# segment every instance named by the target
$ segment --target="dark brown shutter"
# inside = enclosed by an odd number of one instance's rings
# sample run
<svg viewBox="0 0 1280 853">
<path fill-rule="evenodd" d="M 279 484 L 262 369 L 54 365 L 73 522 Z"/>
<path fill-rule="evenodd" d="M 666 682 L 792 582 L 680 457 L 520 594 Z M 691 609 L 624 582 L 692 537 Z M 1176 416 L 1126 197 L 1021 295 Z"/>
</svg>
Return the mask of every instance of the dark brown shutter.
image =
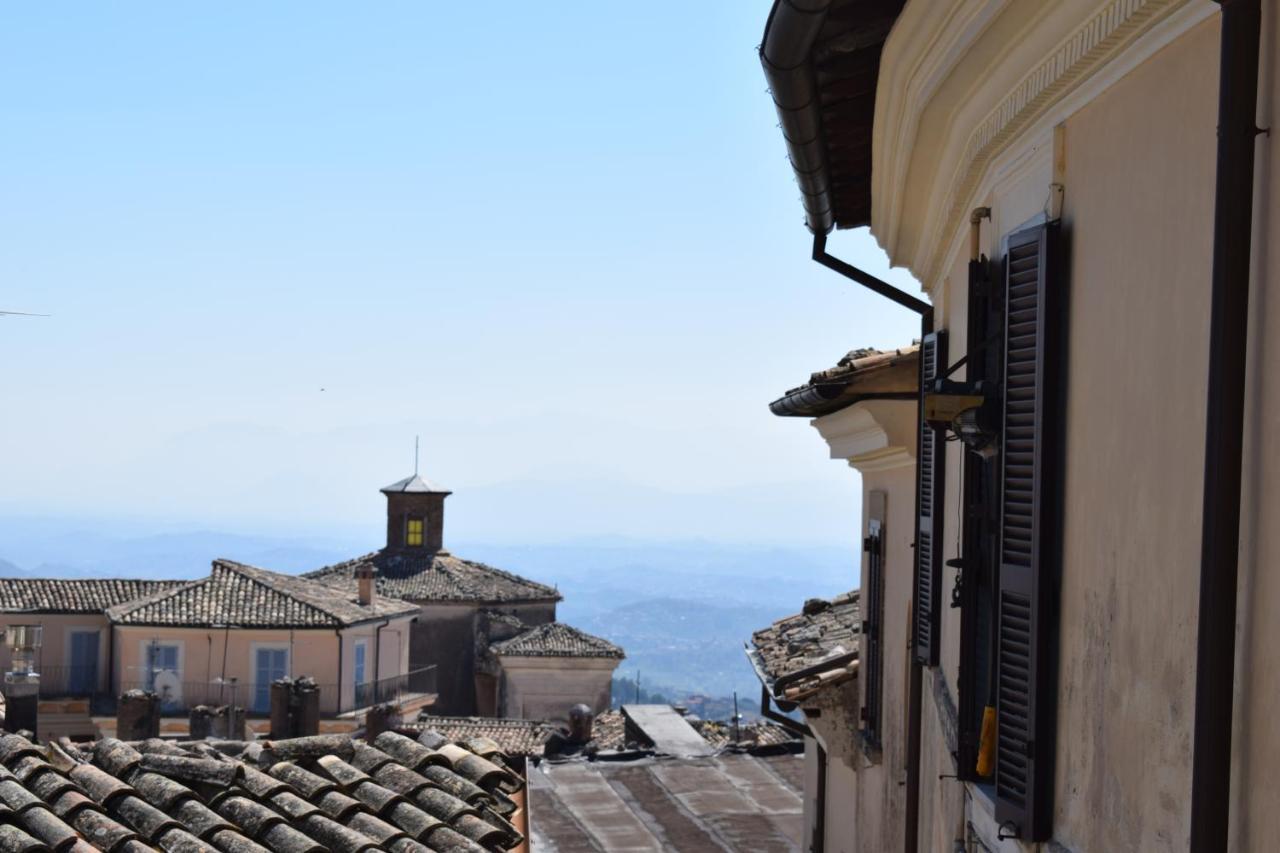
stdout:
<svg viewBox="0 0 1280 853">
<path fill-rule="evenodd" d="M 1061 417 L 1057 326 L 1062 320 L 1057 283 L 1053 275 L 1057 252 L 1057 225 L 1043 225 L 1014 235 L 1009 239 L 1006 269 L 1006 307 L 1000 560 L 997 629 L 997 747 L 995 780 L 997 821 L 1025 840 L 1047 840 L 1051 827 L 1055 704 L 1052 648 L 1056 637 L 1055 620 L 1056 493 L 1060 482 L 1057 463 L 1061 439 L 1056 426 Z"/>
<path fill-rule="evenodd" d="M 937 665 L 938 659 L 943 567 L 942 563 L 945 480 L 945 433 L 927 424 L 923 417 L 923 395 L 932 392 L 935 381 L 945 375 L 947 364 L 947 335 L 944 330 L 924 336 L 921 347 L 921 405 L 918 419 L 919 443 L 917 503 L 918 525 L 916 546 L 914 652 L 917 662 L 928 666 Z"/>
<path fill-rule="evenodd" d="M 864 682 L 863 704 L 861 710 L 863 742 L 869 749 L 880 748 L 883 682 L 884 556 L 884 525 L 887 497 L 884 491 L 872 491 L 868 496 L 868 534 L 864 542 L 866 557 L 860 602 L 863 612 L 862 633 L 859 652 L 861 676 Z"/>
</svg>

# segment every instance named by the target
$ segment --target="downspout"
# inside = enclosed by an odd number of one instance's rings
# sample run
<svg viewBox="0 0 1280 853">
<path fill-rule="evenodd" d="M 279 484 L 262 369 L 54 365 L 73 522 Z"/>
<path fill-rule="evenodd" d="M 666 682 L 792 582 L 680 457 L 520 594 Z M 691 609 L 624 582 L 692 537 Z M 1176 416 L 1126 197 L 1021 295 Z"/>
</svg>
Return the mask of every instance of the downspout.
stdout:
<svg viewBox="0 0 1280 853">
<path fill-rule="evenodd" d="M 815 814 L 815 820 L 812 843 L 809 848 L 814 853 L 825 853 L 825 834 L 827 771 L 827 755 L 825 749 L 815 739 L 814 743 L 817 751 L 817 776 Z"/>
<path fill-rule="evenodd" d="M 1190 834 L 1190 850 L 1197 853 L 1226 850 L 1229 839 L 1238 562 L 1251 244 L 1261 16 L 1260 0 L 1221 0 L 1219 107 L 1211 297 L 1201 569 L 1200 580 Z"/>
<path fill-rule="evenodd" d="M 341 628 L 335 628 L 335 632 L 338 642 L 338 667 L 336 691 L 336 704 L 335 713 L 338 714 L 342 713 L 342 693 L 344 685 L 343 678 L 344 646 L 344 636 Z"/>
<path fill-rule="evenodd" d="M 918 820 L 920 795 L 921 715 L 923 669 L 909 645 L 908 658 L 910 663 L 907 717 L 906 772 L 906 798 L 904 820 L 904 853 L 915 853 L 918 849 Z M 813 248 L 813 260 L 866 287 L 875 293 L 919 314 L 921 319 L 921 340 L 933 331 L 933 306 L 858 268 L 827 253 L 825 249 L 826 235 L 815 233 Z M 916 460 L 920 459 L 920 438 L 922 431 L 917 429 Z M 918 376 L 923 377 L 923 362 L 924 346 L 920 347 L 921 367 Z M 919 512 L 916 516 L 915 542 L 919 540 Z M 911 625 L 912 643 L 918 634 Z M 918 618 L 913 606 L 911 619 Z M 918 410 L 918 417 L 923 419 L 923 412 Z M 923 393 L 918 393 L 918 399 L 923 400 Z"/>
</svg>

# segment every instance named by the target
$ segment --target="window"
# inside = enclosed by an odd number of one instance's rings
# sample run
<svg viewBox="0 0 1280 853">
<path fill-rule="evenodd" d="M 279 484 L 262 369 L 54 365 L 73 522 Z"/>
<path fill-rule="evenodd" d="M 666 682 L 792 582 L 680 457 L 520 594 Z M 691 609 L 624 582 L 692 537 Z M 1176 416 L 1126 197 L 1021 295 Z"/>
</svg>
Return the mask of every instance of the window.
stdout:
<svg viewBox="0 0 1280 853">
<path fill-rule="evenodd" d="M 72 696 L 90 695 L 98 689 L 98 665 L 100 632 L 96 629 L 83 630 L 74 629 L 69 632 L 69 663 L 66 687 Z"/>
<path fill-rule="evenodd" d="M 407 523 L 406 542 L 407 546 L 423 546 L 423 533 L 424 523 L 422 519 L 408 519 Z"/>
<path fill-rule="evenodd" d="M 923 395 L 932 393 L 935 381 L 945 376 L 947 368 L 947 332 L 939 331 L 923 337 L 921 347 L 921 405 L 918 418 L 919 440 L 917 503 L 918 520 L 915 575 L 916 593 L 914 608 L 914 654 L 917 662 L 925 666 L 936 666 L 938 661 L 941 604 L 943 535 L 946 453 L 945 430 L 935 427 L 924 419 Z"/>
<path fill-rule="evenodd" d="M 863 615 L 860 657 L 864 683 L 863 702 L 860 712 L 862 723 L 862 737 L 865 750 L 874 751 L 880 749 L 883 680 L 884 543 L 883 528 L 885 514 L 886 494 L 882 491 L 872 491 L 868 497 L 868 535 L 864 541 L 866 557 L 861 596 Z"/>
<path fill-rule="evenodd" d="M 982 346 L 995 351 L 995 358 L 973 358 L 969 368 L 981 371 L 999 390 L 999 453 L 984 462 L 965 458 L 965 538 L 959 599 L 965 611 L 962 617 L 960 742 L 963 775 L 974 779 L 983 712 L 994 708 L 994 747 L 982 757 L 990 762 L 996 822 L 1024 841 L 1045 841 L 1051 833 L 1053 760 L 1056 743 L 1056 603 L 1060 552 L 1063 424 L 1065 283 L 1059 279 L 1060 235 L 1058 223 L 1045 223 L 1010 235 L 1000 283 L 986 282 L 982 262 L 971 268 L 970 357 Z M 975 328 L 980 314 L 988 329 Z"/>
<path fill-rule="evenodd" d="M 370 703 L 368 701 L 369 686 L 366 681 L 367 668 L 366 664 L 368 643 L 366 639 L 356 640 L 353 648 L 354 656 L 353 676 L 355 695 L 355 703 L 358 708 Z"/>
<path fill-rule="evenodd" d="M 267 712 L 270 708 L 270 690 L 272 682 L 286 677 L 288 673 L 288 655 L 289 651 L 287 647 L 256 647 L 254 651 L 254 687 L 253 710 L 257 712 Z"/>
</svg>

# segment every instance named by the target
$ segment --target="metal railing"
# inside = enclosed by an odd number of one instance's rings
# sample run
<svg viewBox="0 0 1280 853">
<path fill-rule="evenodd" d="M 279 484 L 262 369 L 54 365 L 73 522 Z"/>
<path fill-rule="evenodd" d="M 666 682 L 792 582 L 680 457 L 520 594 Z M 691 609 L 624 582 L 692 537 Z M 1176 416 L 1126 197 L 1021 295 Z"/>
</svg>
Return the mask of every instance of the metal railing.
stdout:
<svg viewBox="0 0 1280 853">
<path fill-rule="evenodd" d="M 434 695 L 437 691 L 437 667 L 432 665 L 387 678 L 348 686 L 344 691 L 335 683 L 318 683 L 321 716 L 331 716 L 352 712 L 377 704 L 403 702 L 422 696 Z M 181 682 L 180 687 L 159 688 L 156 692 L 160 693 L 162 713 L 168 716 L 182 716 L 198 705 L 214 706 L 234 703 L 246 708 L 250 716 L 265 716 L 269 711 L 269 691 L 259 690 L 254 684 L 236 683 Z M 119 693 L 134 689 L 157 689 L 143 681 L 121 682 Z M 114 708 L 116 695 L 97 692 L 89 695 Z M 45 695 L 45 684 L 42 672 L 41 696 Z"/>
<path fill-rule="evenodd" d="M 356 685 L 350 700 L 344 698 L 343 705 L 351 706 L 339 708 L 339 714 L 379 704 L 395 703 L 422 696 L 433 695 L 437 693 L 437 667 L 433 665 L 412 670 L 406 673 L 388 678 Z"/>
</svg>

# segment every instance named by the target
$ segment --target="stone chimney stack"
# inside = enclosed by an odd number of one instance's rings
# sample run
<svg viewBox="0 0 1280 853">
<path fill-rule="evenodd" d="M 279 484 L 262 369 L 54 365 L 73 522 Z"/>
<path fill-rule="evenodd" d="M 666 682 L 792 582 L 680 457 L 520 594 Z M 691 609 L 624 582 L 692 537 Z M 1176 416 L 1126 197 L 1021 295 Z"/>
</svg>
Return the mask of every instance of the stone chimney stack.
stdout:
<svg viewBox="0 0 1280 853">
<path fill-rule="evenodd" d="M 357 581 L 358 595 L 358 604 L 365 606 L 373 605 L 375 594 L 375 577 L 373 565 L 363 562 L 356 570 L 355 576 Z"/>
<path fill-rule="evenodd" d="M 387 496 L 387 550 L 423 551 L 429 553 L 443 551 L 444 500 L 451 492 L 429 482 L 416 474 L 380 490 Z"/>
</svg>

